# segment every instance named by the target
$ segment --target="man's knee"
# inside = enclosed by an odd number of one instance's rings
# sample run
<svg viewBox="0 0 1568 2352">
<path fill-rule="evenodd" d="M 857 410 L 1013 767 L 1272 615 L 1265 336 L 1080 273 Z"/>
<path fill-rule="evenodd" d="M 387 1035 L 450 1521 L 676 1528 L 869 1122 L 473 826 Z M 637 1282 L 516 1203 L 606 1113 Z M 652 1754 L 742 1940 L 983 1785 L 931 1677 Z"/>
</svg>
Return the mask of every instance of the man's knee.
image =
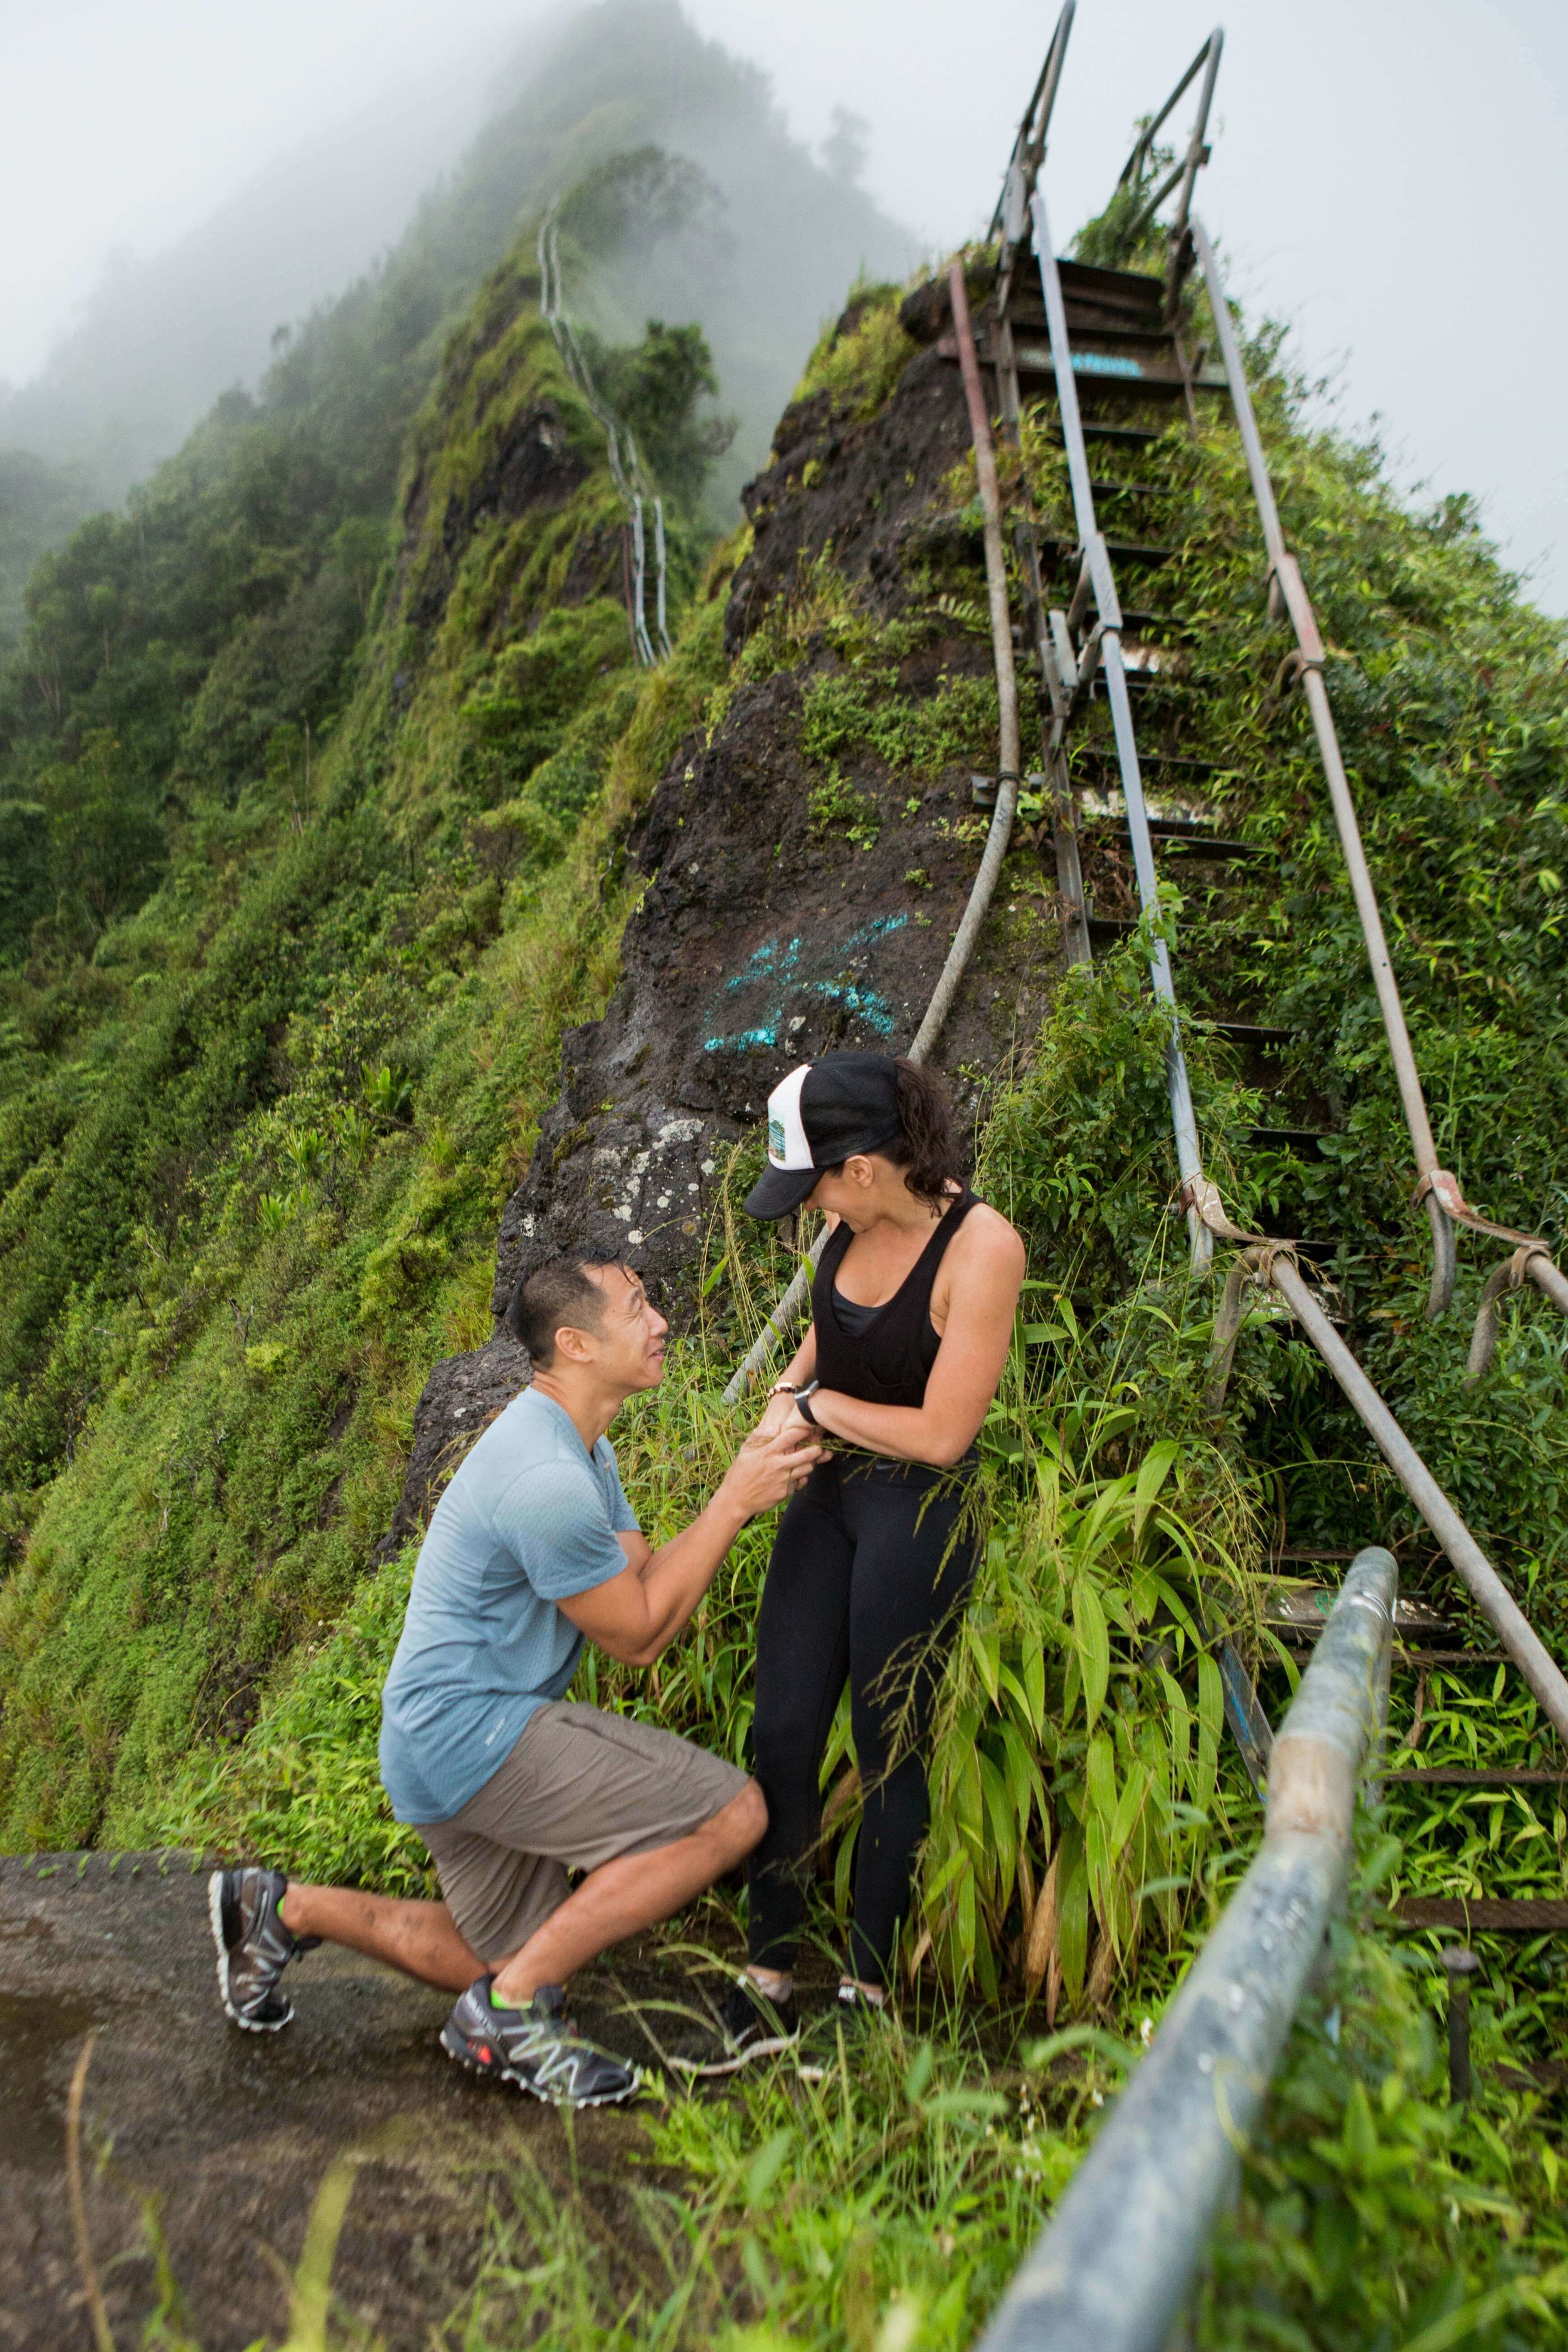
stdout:
<svg viewBox="0 0 1568 2352">
<path fill-rule="evenodd" d="M 768 1825 L 768 1810 L 762 1788 L 756 1779 L 752 1778 L 716 1820 L 725 1830 L 737 1858 L 752 1851 L 765 1834 Z"/>
</svg>

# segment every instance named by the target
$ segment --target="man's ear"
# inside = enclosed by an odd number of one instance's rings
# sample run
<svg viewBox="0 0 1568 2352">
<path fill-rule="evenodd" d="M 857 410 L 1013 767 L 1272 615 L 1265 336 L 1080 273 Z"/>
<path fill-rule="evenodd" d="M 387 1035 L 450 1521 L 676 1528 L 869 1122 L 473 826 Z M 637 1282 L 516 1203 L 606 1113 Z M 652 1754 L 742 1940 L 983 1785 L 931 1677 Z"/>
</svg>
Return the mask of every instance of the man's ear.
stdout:
<svg viewBox="0 0 1568 2352">
<path fill-rule="evenodd" d="M 584 1363 L 592 1360 L 594 1335 L 574 1327 L 562 1327 L 554 1333 L 554 1360 L 563 1358 L 572 1362 Z"/>
</svg>

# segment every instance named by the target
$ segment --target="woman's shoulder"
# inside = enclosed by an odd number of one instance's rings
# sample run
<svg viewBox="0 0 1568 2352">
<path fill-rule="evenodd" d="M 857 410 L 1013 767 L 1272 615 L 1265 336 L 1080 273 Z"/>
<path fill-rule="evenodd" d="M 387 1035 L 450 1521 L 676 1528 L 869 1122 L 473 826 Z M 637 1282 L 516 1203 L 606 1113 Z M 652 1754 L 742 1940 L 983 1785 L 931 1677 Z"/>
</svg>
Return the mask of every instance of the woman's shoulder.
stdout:
<svg viewBox="0 0 1568 2352">
<path fill-rule="evenodd" d="M 1008 1219 L 988 1202 L 976 1199 L 954 1235 L 950 1255 L 963 1254 L 963 1259 L 971 1263 L 1022 1266 L 1025 1255 L 1023 1240 Z"/>
</svg>

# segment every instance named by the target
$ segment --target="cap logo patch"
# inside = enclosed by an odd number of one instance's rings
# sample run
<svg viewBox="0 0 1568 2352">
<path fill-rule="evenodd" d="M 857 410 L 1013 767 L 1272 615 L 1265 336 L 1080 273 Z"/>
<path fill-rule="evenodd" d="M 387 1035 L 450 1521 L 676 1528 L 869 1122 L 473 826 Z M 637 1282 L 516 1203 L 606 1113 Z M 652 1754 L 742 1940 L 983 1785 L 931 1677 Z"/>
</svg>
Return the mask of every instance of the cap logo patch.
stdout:
<svg viewBox="0 0 1568 2352">
<path fill-rule="evenodd" d="M 770 1094 L 767 1106 L 769 1159 L 774 1167 L 790 1171 L 803 1171 L 813 1167 L 812 1150 L 803 1123 L 800 1093 L 812 1066 L 805 1063 L 788 1075 Z"/>
</svg>

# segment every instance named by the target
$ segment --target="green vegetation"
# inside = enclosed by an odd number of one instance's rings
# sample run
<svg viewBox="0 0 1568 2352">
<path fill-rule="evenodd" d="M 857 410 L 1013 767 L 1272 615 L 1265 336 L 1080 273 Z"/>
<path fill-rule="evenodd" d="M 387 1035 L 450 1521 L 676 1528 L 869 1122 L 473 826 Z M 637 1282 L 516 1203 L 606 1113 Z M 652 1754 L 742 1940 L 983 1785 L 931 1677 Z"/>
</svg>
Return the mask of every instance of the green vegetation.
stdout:
<svg viewBox="0 0 1568 2352">
<path fill-rule="evenodd" d="M 533 2340 L 774 2352 L 794 2345 L 884 2352 L 957 2352 L 970 2343 L 1138 2053 L 1140 2038 L 1083 2028 L 998 2051 L 954 2016 L 879 2030 L 818 2087 L 800 2084 L 787 2070 L 743 2077 L 719 2099 L 679 2099 L 647 2127 L 647 2172 L 612 2237 L 594 2211 L 594 2179 L 564 2202 L 523 2167 L 502 2210 L 463 2326 L 479 2347 Z M 1246 2167 L 1238 2208 L 1222 2224 L 1197 2303 L 1195 2339 L 1214 2352 L 1286 2347 L 1347 2352 L 1379 2344 L 1423 2352 L 1465 2344 L 1515 2347 L 1553 2340 L 1568 2290 L 1568 2256 L 1552 2149 L 1540 2138 L 1540 2103 L 1517 2095 L 1481 2113 L 1447 2107 L 1434 2032 L 1412 1987 L 1367 1935 L 1341 1934 L 1331 2006 L 1315 2000 L 1299 2022 L 1276 2087 L 1270 2130 Z"/>
<path fill-rule="evenodd" d="M 352 1596 L 395 1498 L 415 1400 L 432 1358 L 482 1337 L 494 1223 L 552 1090 L 561 1027 L 601 1004 L 627 898 L 604 868 L 622 828 L 712 684 L 717 606 L 704 607 L 676 665 L 637 680 L 619 603 L 620 516 L 597 425 L 569 386 L 537 310 L 537 280 L 518 262 L 491 278 L 409 438 L 397 558 L 382 583 L 342 721 L 328 732 L 279 727 L 235 793 L 205 793 L 168 832 L 168 877 L 130 919 L 108 917 L 93 952 L 12 980 L 0 1149 L 8 1187 L 0 1223 L 6 1276 L 0 1368 L 10 1391 L 3 1463 L 15 1564 L 0 1593 L 7 1705 L 0 1748 L 0 1808 L 12 1841 L 70 1843 L 149 1832 L 156 1790 L 198 1740 L 242 1735 L 274 1659 L 319 1637 Z M 530 493 L 485 511 L 494 474 L 519 449 L 542 469 Z M 680 597 L 695 574 L 694 526 L 672 507 L 672 580 Z M 575 562 L 579 602 L 560 601 Z M 671 391 L 690 404 L 691 371 Z"/>
<path fill-rule="evenodd" d="M 845 317 L 824 330 L 795 392 L 797 401 L 820 394 L 828 394 L 837 415 L 860 422 L 884 406 L 917 347 L 900 323 L 898 310 L 903 289 L 892 284 L 858 284 L 852 289 Z"/>
</svg>

